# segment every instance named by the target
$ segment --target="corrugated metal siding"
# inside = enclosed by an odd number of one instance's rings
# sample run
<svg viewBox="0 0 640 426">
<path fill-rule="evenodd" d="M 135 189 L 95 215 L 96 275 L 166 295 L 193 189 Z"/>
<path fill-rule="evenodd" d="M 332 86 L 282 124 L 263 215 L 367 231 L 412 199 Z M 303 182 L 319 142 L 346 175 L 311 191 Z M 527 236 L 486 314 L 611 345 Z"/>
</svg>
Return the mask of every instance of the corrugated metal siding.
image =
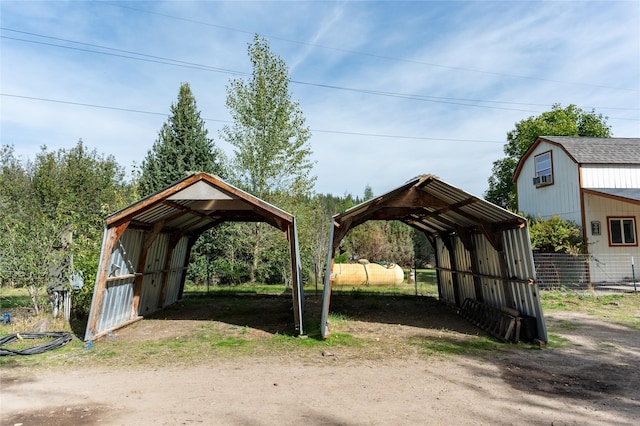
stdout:
<svg viewBox="0 0 640 426">
<path fill-rule="evenodd" d="M 170 265 L 170 273 L 166 284 L 164 306 L 172 304 L 178 301 L 180 290 L 180 286 L 184 269 L 188 263 L 188 259 L 186 259 L 187 252 L 188 238 L 183 236 L 174 249 Z"/>
<path fill-rule="evenodd" d="M 500 280 L 490 278 L 487 276 L 501 276 L 499 254 L 482 234 L 476 234 L 473 238 L 473 244 L 475 245 L 477 254 L 479 256 L 478 263 L 478 273 L 484 275 L 480 279 L 482 286 L 482 295 L 484 302 L 492 306 L 499 306 L 501 300 L 505 300 L 503 284 Z"/>
<path fill-rule="evenodd" d="M 499 308 L 506 306 L 520 311 L 522 315 L 533 316 L 537 318 L 537 325 L 541 336 L 546 336 L 546 328 L 540 304 L 538 288 L 535 282 L 535 268 L 529 242 L 529 234 L 527 228 L 503 230 L 500 234 L 504 255 L 497 251 L 481 233 L 473 235 L 472 240 L 478 256 L 478 271 L 484 303 Z M 477 300 L 471 266 L 471 254 L 464 247 L 458 238 L 453 238 L 457 270 L 462 272 L 457 275 L 459 285 L 458 292 L 461 302 L 466 298 Z M 437 238 L 437 253 L 439 267 L 444 268 L 438 270 L 441 298 L 449 303 L 455 303 L 453 272 L 449 271 L 451 267 L 448 251 L 440 238 Z M 507 277 L 524 281 L 531 279 L 533 283 L 517 282 L 491 277 Z M 506 257 L 501 261 L 500 256 Z"/>
<path fill-rule="evenodd" d="M 440 298 L 448 303 L 453 304 L 455 303 L 455 296 L 453 286 L 453 277 L 451 271 L 450 272 L 451 266 L 450 259 L 448 251 L 441 239 L 437 238 L 436 243 L 437 247 L 436 254 L 438 257 L 437 263 L 439 267 L 444 269 L 438 269 L 438 280 L 440 287 Z"/>
<path fill-rule="evenodd" d="M 585 188 L 640 188 L 640 166 L 598 165 L 582 165 L 581 169 L 582 187 Z"/>
<path fill-rule="evenodd" d="M 160 234 L 154 240 L 148 250 L 143 279 L 139 305 L 138 310 L 138 315 L 147 315 L 158 310 L 163 273 L 168 249 L 169 234 Z"/>
<path fill-rule="evenodd" d="M 97 328 L 98 332 L 107 330 L 133 318 L 135 314 L 132 310 L 135 277 L 130 276 L 135 274 L 141 251 L 144 235 L 144 231 L 126 230 L 111 252 L 107 269 L 109 278 L 123 276 L 121 280 L 110 281 L 106 283 L 105 292 Z"/>
<path fill-rule="evenodd" d="M 464 300 L 466 298 L 470 298 L 475 299 L 475 290 L 472 272 L 470 253 L 465 248 L 463 244 L 459 238 L 454 238 L 452 241 L 454 248 L 457 270 L 460 271 L 464 271 L 469 272 L 466 274 L 462 273 L 457 275 L 458 285 L 458 289 L 460 300 Z"/>
<path fill-rule="evenodd" d="M 102 314 L 99 320 L 97 330 L 102 331 L 107 330 L 131 319 L 132 317 L 132 311 L 131 309 L 133 301 L 134 278 L 114 281 L 107 283 L 103 302 Z"/>
<path fill-rule="evenodd" d="M 137 273 L 136 268 L 138 264 L 144 238 L 144 232 L 137 230 L 127 230 L 122 236 L 113 249 L 110 260 L 109 270 L 109 276 L 120 276 Z"/>
</svg>

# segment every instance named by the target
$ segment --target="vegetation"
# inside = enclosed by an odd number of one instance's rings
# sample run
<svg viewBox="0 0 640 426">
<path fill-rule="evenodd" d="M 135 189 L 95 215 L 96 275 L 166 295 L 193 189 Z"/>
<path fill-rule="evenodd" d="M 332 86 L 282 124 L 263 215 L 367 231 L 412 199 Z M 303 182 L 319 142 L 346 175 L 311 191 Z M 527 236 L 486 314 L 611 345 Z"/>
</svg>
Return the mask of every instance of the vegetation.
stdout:
<svg viewBox="0 0 640 426">
<path fill-rule="evenodd" d="M 253 67 L 252 74 L 246 81 L 240 78 L 231 80 L 227 89 L 226 104 L 234 123 L 224 127 L 221 136 L 234 147 L 234 155 L 231 161 L 230 180 L 240 188 L 257 197 L 286 210 L 298 217 L 308 213 L 308 198 L 312 195 L 315 179 L 309 141 L 311 135 L 298 101 L 292 101 L 289 89 L 290 78 L 285 62 L 272 52 L 266 40 L 256 35 L 248 48 L 248 55 Z M 251 247 L 249 270 L 249 280 L 269 282 L 287 280 L 288 249 L 281 237 L 264 223 L 238 225 L 250 236 L 248 240 L 240 242 L 240 246 Z M 312 233 L 301 226 L 301 240 L 308 242 Z"/>
<path fill-rule="evenodd" d="M 170 105 L 171 114 L 158 133 L 158 138 L 148 152 L 146 158 L 142 161 L 139 172 L 138 187 L 141 196 L 147 196 L 168 186 L 192 173 L 199 172 L 206 172 L 224 177 L 224 155 L 215 145 L 212 139 L 208 138 L 208 132 L 197 108 L 196 100 L 188 83 L 184 82 L 179 89 L 177 103 Z"/>
<path fill-rule="evenodd" d="M 132 202 L 134 192 L 132 186 L 124 181 L 124 170 L 115 161 L 113 157 L 104 157 L 95 151 L 88 151 L 81 139 L 74 148 L 49 151 L 44 146 L 33 162 L 25 162 L 15 157 L 13 147 L 3 145 L 0 158 L 0 227 L 3 237 L 0 241 L 0 284 L 4 287 L 28 288 L 35 311 L 40 309 L 40 302 L 47 286 L 52 280 L 60 278 L 68 282 L 71 274 L 80 270 L 85 278 L 85 286 L 74 294 L 76 314 L 81 315 L 88 312 L 93 289 L 93 278 L 96 274 L 105 216 Z M 51 271 L 60 271 L 61 277 L 53 276 Z M 65 234 L 74 236 L 66 238 L 62 241 Z"/>
<path fill-rule="evenodd" d="M 512 180 L 519 160 L 539 136 L 575 136 L 598 137 L 611 137 L 611 129 L 607 122 L 607 117 L 594 113 L 596 111 L 586 112 L 574 105 L 570 105 L 563 109 L 560 104 L 553 104 L 551 111 L 545 112 L 537 116 L 532 116 L 515 124 L 515 128 L 507 133 L 507 142 L 504 146 L 505 157 L 494 162 L 491 176 L 488 181 L 489 186 L 485 194 L 485 199 L 499 206 L 513 210 L 517 209 L 516 191 L 515 184 Z"/>
<path fill-rule="evenodd" d="M 547 220 L 529 218 L 529 227 L 532 250 L 544 253 L 556 253 L 579 254 L 585 253 L 586 247 L 582 234 L 580 226 L 574 222 L 565 220 L 557 216 L 553 216 Z"/>
<path fill-rule="evenodd" d="M 206 298 L 190 298 L 140 322 L 95 342 L 92 347 L 76 338 L 64 347 L 37 355 L 0 358 L 0 367 L 22 367 L 30 369 L 83 366 L 117 367 L 142 365 L 158 367 L 188 365 L 232 358 L 275 356 L 291 356 L 316 362 L 324 357 L 339 356 L 345 359 L 388 360 L 397 357 L 417 356 L 427 359 L 434 357 L 481 356 L 496 357 L 496 352 L 523 352 L 537 349 L 529 344 L 505 345 L 470 326 L 466 332 L 453 325 L 457 314 L 433 298 L 374 296 L 363 298 L 356 295 L 342 294 L 331 303 L 336 305 L 329 317 L 332 330 L 331 337 L 325 340 L 319 339 L 318 300 L 311 297 L 306 322 L 307 338 L 295 337 L 289 333 L 274 330 L 280 322 L 268 308 L 266 317 L 258 307 L 267 308 L 273 300 L 278 311 L 287 311 L 288 298 L 263 299 L 254 297 L 217 295 Z M 541 295 L 545 313 L 549 318 L 557 311 L 575 310 L 636 330 L 640 330 L 640 297 L 634 294 L 594 295 L 589 293 L 544 291 Z M 550 325 L 548 348 L 558 348 L 572 344 L 561 333 L 567 330 L 579 330 L 580 324 L 558 320 Z M 3 333 L 9 334 L 31 329 L 38 317 L 15 317 L 10 324 L 1 326 Z M 186 329 L 179 326 L 167 328 L 168 320 L 193 311 L 207 313 L 206 317 L 198 315 L 197 323 Z M 1 299 L 3 310 L 18 300 L 29 303 L 26 289 Z M 376 318 L 394 325 L 393 334 L 383 333 L 376 323 Z M 78 333 L 73 326 L 58 319 L 54 324 L 57 330 Z M 31 341 L 12 343 L 12 350 L 38 343 Z M 143 328 L 145 338 L 136 338 L 136 328 Z M 149 330 L 163 330 L 163 336 L 148 335 Z M 407 332 L 403 333 L 401 325 L 408 325 Z M 417 332 L 416 324 L 422 330 L 425 334 Z M 217 306 L 213 311 L 208 305 Z"/>
<path fill-rule="evenodd" d="M 217 148 L 212 139 L 208 137 L 208 131 L 197 107 L 196 99 L 188 83 L 184 82 L 179 88 L 177 102 L 170 107 L 171 114 L 158 133 L 158 138 L 148 152 L 140 167 L 137 183 L 140 196 L 148 196 L 193 173 L 203 172 L 225 177 L 225 158 L 222 151 Z M 225 241 L 218 241 L 225 233 L 209 230 L 202 234 L 192 249 L 188 274 L 190 279 L 210 282 L 214 273 L 212 259 L 218 258 L 215 248 L 217 244 L 224 245 Z"/>
</svg>

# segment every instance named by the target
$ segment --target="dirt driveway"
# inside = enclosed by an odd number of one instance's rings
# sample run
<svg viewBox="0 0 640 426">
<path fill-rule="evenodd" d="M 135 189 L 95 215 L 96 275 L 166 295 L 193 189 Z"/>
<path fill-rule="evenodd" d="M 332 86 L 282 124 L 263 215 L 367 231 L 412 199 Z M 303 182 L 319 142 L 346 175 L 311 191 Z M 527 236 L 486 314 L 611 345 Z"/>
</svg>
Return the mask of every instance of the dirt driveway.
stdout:
<svg viewBox="0 0 640 426">
<path fill-rule="evenodd" d="M 458 317 L 442 311 L 423 315 L 419 322 L 408 307 L 392 306 L 343 307 L 353 319 L 340 325 L 341 331 L 370 341 L 365 355 L 351 347 L 302 355 L 297 352 L 203 360 L 190 365 L 175 367 L 168 358 L 165 366 L 151 365 L 62 368 L 58 371 L 32 372 L 21 369 L 5 369 L 2 373 L 0 392 L 2 425 L 251 425 L 523 425 L 636 425 L 640 416 L 640 336 L 637 330 L 581 313 L 558 311 L 546 312 L 548 329 L 562 344 L 540 350 L 504 345 L 504 349 L 478 355 L 427 356 L 402 344 L 407 339 L 457 339 L 478 331 Z M 188 317 L 173 318 L 158 329 L 157 322 L 145 320 L 119 332 L 118 339 L 158 339 L 189 333 L 204 320 L 190 308 Z M 257 334 L 272 334 L 275 324 L 260 328 L 249 328 Z M 385 347 L 376 355 L 377 344 Z M 332 309 L 341 310 L 339 300 Z"/>
</svg>

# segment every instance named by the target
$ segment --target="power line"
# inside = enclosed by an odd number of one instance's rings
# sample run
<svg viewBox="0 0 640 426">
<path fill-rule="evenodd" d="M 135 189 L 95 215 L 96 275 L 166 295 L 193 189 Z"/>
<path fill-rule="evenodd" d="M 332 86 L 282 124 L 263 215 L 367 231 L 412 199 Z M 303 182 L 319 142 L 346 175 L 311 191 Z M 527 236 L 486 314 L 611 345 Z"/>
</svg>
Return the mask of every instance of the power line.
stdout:
<svg viewBox="0 0 640 426">
<path fill-rule="evenodd" d="M 147 62 L 234 75 L 249 75 L 249 73 L 178 60 L 93 44 L 6 28 L 0 27 L 3 30 L 70 43 L 112 51 L 121 53 L 111 53 L 57 44 L 0 35 L 0 38 L 8 39 L 30 43 L 79 51 Z M 532 113 L 542 113 L 538 110 L 524 109 L 474 104 L 469 102 L 509 105 L 534 106 L 547 106 L 542 104 L 532 104 L 519 102 L 497 101 L 477 99 L 465 99 L 391 92 L 346 87 L 326 84 L 305 82 L 291 79 L 291 83 L 302 85 L 381 96 L 435 103 L 440 103 L 461 106 Z M 601 109 L 638 110 L 633 108 L 605 107 L 597 107 Z M 635 120 L 626 118 L 616 118 L 622 120 Z"/>
<path fill-rule="evenodd" d="M 444 138 L 398 135 L 378 134 L 319 129 L 309 129 L 313 132 L 337 134 L 384 138 L 419 140 L 461 142 L 486 143 L 495 143 L 504 144 L 504 141 L 466 139 Z M 62 104 L 119 111 L 162 116 L 168 117 L 169 114 L 129 108 L 117 107 L 69 101 L 28 96 L 5 93 L 0 93 L 1 96 L 52 103 Z M 203 120 L 224 123 L 231 123 L 233 121 L 209 118 L 203 118 Z"/>
<path fill-rule="evenodd" d="M 392 61 L 416 64 L 446 69 L 476 73 L 506 77 L 547 82 L 570 85 L 600 88 L 625 91 L 638 91 L 634 89 L 616 87 L 586 83 L 558 80 L 548 79 L 537 77 L 474 69 L 470 68 L 451 66 L 408 59 L 356 51 L 340 48 L 295 40 L 285 38 L 271 35 L 263 35 L 268 38 L 295 44 L 336 51 L 355 55 L 364 56 Z M 152 11 L 107 1 L 94 0 L 94 2 L 159 16 L 205 26 L 246 34 L 255 34 L 255 32 L 218 25 L 196 20 Z"/>
</svg>

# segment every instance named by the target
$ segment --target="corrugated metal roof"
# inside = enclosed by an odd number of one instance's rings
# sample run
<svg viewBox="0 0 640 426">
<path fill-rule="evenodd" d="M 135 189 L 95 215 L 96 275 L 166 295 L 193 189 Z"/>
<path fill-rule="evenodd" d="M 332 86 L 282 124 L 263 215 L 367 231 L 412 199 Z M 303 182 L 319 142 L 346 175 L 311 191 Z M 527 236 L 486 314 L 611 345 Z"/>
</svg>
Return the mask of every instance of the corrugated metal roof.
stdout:
<svg viewBox="0 0 640 426">
<path fill-rule="evenodd" d="M 556 136 L 540 136 L 540 139 L 556 144 L 561 145 L 570 156 L 578 163 L 582 164 L 586 163 L 593 164 L 640 164 L 640 138 L 602 138 L 580 137 Z"/>
<path fill-rule="evenodd" d="M 285 231 L 287 224 L 293 221 L 292 215 L 224 182 L 218 177 L 204 173 L 199 173 L 163 190 L 149 196 L 107 217 L 107 224 L 111 225 L 125 221 L 130 221 L 130 227 L 147 229 L 161 223 L 163 230 L 179 229 L 186 235 L 199 235 L 203 230 L 223 221 L 265 222 Z"/>
<path fill-rule="evenodd" d="M 369 220 L 398 220 L 431 233 L 446 232 L 454 232 L 459 228 L 472 229 L 480 232 L 489 227 L 493 229 L 516 228 L 522 227 L 526 222 L 524 218 L 455 187 L 431 175 L 423 175 L 415 178 L 398 188 L 334 216 L 334 220 L 340 224 L 349 223 L 348 227 L 356 226 Z M 337 236 L 342 237 L 347 232 L 341 230 Z"/>
</svg>

